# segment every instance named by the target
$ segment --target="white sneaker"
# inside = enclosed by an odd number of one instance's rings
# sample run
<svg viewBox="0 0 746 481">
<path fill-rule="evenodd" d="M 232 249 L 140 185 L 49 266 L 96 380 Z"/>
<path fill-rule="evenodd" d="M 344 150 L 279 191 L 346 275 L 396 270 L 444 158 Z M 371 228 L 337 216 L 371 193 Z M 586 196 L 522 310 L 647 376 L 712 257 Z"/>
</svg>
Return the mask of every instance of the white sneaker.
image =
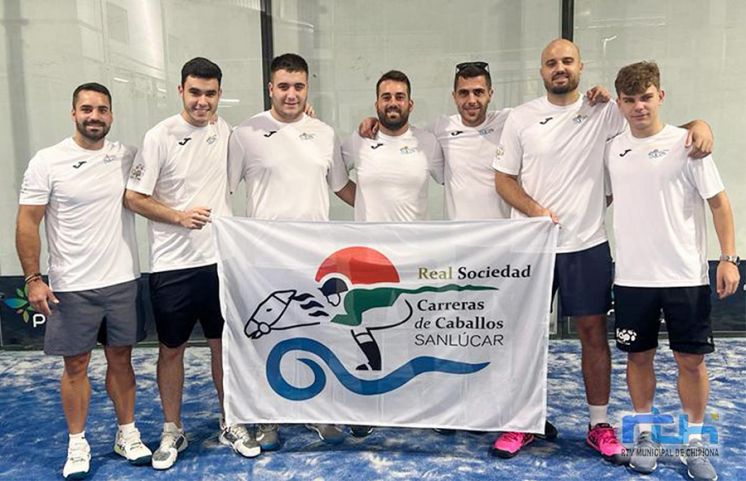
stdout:
<svg viewBox="0 0 746 481">
<path fill-rule="evenodd" d="M 152 454 L 151 450 L 144 444 L 142 443 L 139 430 L 134 428 L 125 435 L 120 429 L 117 432 L 114 448 L 114 452 L 124 457 L 133 465 L 144 465 L 150 463 Z"/>
<path fill-rule="evenodd" d="M 162 432 L 160 446 L 152 456 L 152 465 L 154 469 L 163 470 L 171 468 L 176 461 L 179 453 L 187 448 L 188 444 L 184 430 L 176 427 L 171 423 L 167 423 L 171 426 L 164 426 L 164 431 Z"/>
<path fill-rule="evenodd" d="M 63 477 L 67 480 L 76 480 L 84 478 L 88 475 L 90 468 L 90 462 L 91 456 L 90 451 L 90 447 L 85 438 L 69 440 L 67 459 L 63 469 Z"/>
<path fill-rule="evenodd" d="M 237 453 L 245 457 L 250 458 L 258 456 L 261 452 L 261 447 L 252 434 L 248 431 L 244 425 L 238 424 L 229 426 L 225 424 L 224 419 L 220 418 L 220 427 L 221 431 L 218 438 L 221 444 L 228 445 Z"/>
</svg>

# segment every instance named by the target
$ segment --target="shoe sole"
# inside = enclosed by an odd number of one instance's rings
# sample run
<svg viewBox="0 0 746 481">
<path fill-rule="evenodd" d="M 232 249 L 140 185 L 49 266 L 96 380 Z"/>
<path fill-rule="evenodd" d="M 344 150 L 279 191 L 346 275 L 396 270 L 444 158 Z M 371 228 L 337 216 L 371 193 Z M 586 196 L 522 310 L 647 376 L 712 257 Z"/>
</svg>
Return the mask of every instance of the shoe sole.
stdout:
<svg viewBox="0 0 746 481">
<path fill-rule="evenodd" d="M 372 427 L 369 431 L 363 432 L 357 432 L 353 430 L 351 430 L 351 435 L 356 438 L 364 438 L 372 434 L 373 430 Z"/>
<path fill-rule="evenodd" d="M 493 457 L 497 457 L 503 459 L 508 459 L 512 458 L 517 455 L 520 451 L 520 449 L 517 451 L 510 453 L 512 452 L 501 450 L 493 447 L 490 449 L 490 453 Z"/>
<path fill-rule="evenodd" d="M 85 479 L 89 475 L 90 471 L 81 472 L 83 471 L 79 472 L 75 472 L 70 474 L 66 477 L 62 477 L 66 480 L 71 480 L 69 481 Z"/>
<path fill-rule="evenodd" d="M 632 470 L 638 473 L 645 474 L 650 474 L 656 470 L 657 468 L 657 461 L 656 463 L 653 467 L 649 469 L 647 468 L 641 468 L 638 466 L 633 465 L 631 462 L 628 465 Z"/>
<path fill-rule="evenodd" d="M 687 466 L 687 474 L 689 478 L 694 480 L 697 481 L 717 481 L 718 479 L 718 475 L 716 474 L 715 478 L 710 479 L 706 478 L 700 478 L 696 477 L 688 470 L 688 466 L 686 460 L 686 458 L 682 456 L 678 457 L 682 463 L 686 466 Z"/>
<path fill-rule="evenodd" d="M 328 444 L 337 445 L 343 443 L 344 439 L 344 436 L 340 436 L 339 438 L 325 438 L 321 433 L 319 429 L 312 425 L 306 425 L 307 428 L 317 433 L 318 437 L 323 441 Z"/>
<path fill-rule="evenodd" d="M 604 460 L 615 465 L 629 465 L 630 457 L 632 457 L 625 452 L 618 454 L 609 455 L 605 455 L 600 452 L 599 448 L 595 445 L 586 437 L 586 444 L 600 454 Z M 637 472 L 642 472 L 641 470 Z"/>
<path fill-rule="evenodd" d="M 233 447 L 232 443 L 226 439 L 221 434 L 218 438 L 219 442 L 224 445 L 230 446 L 235 453 L 248 458 L 253 458 L 259 456 L 262 450 L 261 445 L 251 449 L 248 454 L 242 453 Z"/>
<path fill-rule="evenodd" d="M 188 446 L 188 442 L 186 437 L 183 437 L 184 441 L 181 445 L 177 447 L 177 456 L 171 463 L 167 465 L 163 464 L 157 464 L 161 462 L 153 460 L 151 455 L 151 465 L 153 469 L 160 470 L 166 470 L 171 468 L 176 462 L 178 458 L 178 454 L 184 451 Z"/>
</svg>

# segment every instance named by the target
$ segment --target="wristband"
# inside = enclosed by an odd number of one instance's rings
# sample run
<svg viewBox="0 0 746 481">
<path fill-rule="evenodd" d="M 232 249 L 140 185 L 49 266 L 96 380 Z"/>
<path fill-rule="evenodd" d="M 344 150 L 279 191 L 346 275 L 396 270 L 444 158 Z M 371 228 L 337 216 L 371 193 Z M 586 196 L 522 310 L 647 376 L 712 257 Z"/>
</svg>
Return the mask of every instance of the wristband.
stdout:
<svg viewBox="0 0 746 481">
<path fill-rule="evenodd" d="M 28 276 L 24 279 L 26 285 L 27 285 L 36 280 L 38 280 L 42 278 L 42 274 L 37 272 L 32 274 Z"/>
</svg>

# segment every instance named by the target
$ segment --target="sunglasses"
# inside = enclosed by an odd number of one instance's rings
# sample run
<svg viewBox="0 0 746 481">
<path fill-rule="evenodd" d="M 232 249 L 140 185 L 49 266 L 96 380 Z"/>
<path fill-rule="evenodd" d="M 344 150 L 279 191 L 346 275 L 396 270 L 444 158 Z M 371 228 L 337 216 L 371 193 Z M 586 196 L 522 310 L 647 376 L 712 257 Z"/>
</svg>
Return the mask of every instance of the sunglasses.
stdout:
<svg viewBox="0 0 746 481">
<path fill-rule="evenodd" d="M 473 62 L 463 62 L 456 65 L 456 73 L 460 73 L 463 70 L 468 67 L 475 67 L 486 72 L 489 72 L 489 65 L 487 62 L 479 61 L 475 61 Z"/>
</svg>

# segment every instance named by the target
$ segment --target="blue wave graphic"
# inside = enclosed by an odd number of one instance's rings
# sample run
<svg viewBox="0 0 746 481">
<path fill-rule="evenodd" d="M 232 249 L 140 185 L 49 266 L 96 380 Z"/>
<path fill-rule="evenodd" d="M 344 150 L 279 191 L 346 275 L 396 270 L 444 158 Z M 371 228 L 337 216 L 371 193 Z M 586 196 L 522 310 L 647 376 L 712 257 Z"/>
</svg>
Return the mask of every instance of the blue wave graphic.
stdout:
<svg viewBox="0 0 746 481">
<path fill-rule="evenodd" d="M 320 365 L 312 359 L 302 358 L 297 359 L 312 369 L 314 380 L 309 386 L 300 388 L 290 384 L 283 378 L 280 368 L 280 363 L 283 356 L 292 351 L 305 351 L 315 354 L 324 361 L 338 379 L 348 390 L 361 395 L 376 395 L 392 391 L 402 386 L 417 376 L 427 372 L 439 372 L 464 375 L 477 372 L 488 366 L 489 362 L 471 364 L 463 362 L 426 356 L 414 358 L 386 376 L 375 380 L 360 379 L 350 373 L 328 347 L 315 340 L 307 338 L 294 338 L 280 342 L 271 350 L 267 359 L 266 370 L 267 380 L 274 391 L 284 398 L 295 401 L 301 401 L 313 398 L 324 389 L 326 382 L 326 374 Z"/>
</svg>

